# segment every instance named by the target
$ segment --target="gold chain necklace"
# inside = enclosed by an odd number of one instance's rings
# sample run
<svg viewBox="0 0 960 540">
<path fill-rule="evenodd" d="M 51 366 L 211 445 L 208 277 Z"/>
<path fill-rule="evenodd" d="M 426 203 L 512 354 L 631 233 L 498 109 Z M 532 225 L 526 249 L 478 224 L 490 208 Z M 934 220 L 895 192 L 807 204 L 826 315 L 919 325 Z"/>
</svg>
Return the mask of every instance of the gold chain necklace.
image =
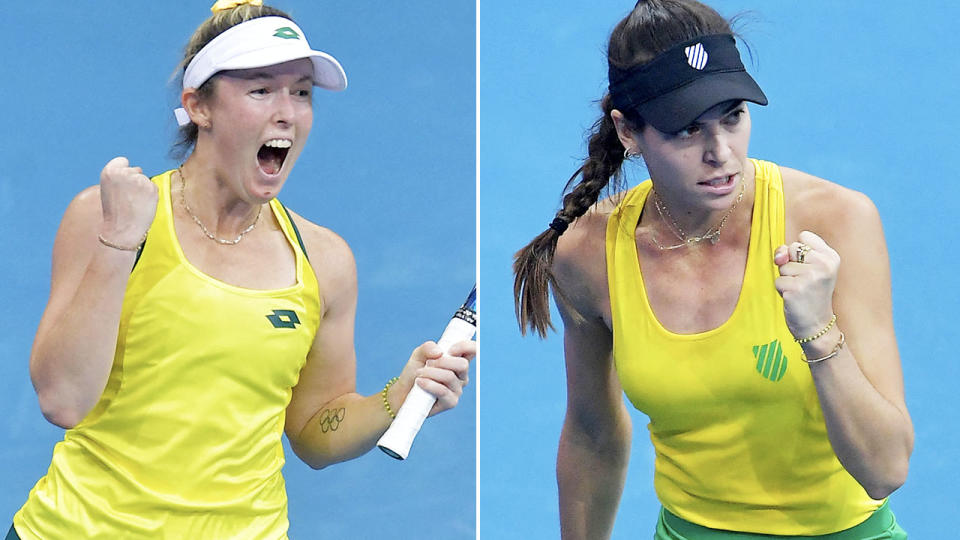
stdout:
<svg viewBox="0 0 960 540">
<path fill-rule="evenodd" d="M 186 201 L 185 194 L 185 178 L 182 172 L 182 165 L 178 168 L 178 172 L 181 182 L 181 201 L 187 213 L 200 228 L 205 236 L 211 240 L 223 245 L 235 245 L 239 243 L 247 233 L 253 230 L 259 221 L 262 211 L 262 205 L 260 205 L 257 215 L 253 223 L 244 230 L 233 240 L 219 238 L 210 232 L 201 221 L 193 212 Z"/>
<path fill-rule="evenodd" d="M 668 226 L 681 242 L 680 244 L 665 246 L 658 241 L 655 235 L 651 235 L 655 245 L 662 251 L 667 250 L 672 250 L 684 247 L 707 240 L 714 246 L 719 242 L 721 232 L 726 222 L 743 198 L 745 186 L 742 181 L 740 191 L 737 198 L 731 206 L 725 213 L 716 227 L 712 227 L 700 235 L 688 237 L 679 224 L 673 217 L 663 202 L 655 191 L 653 191 L 653 198 L 654 204 L 661 218 Z"/>
</svg>

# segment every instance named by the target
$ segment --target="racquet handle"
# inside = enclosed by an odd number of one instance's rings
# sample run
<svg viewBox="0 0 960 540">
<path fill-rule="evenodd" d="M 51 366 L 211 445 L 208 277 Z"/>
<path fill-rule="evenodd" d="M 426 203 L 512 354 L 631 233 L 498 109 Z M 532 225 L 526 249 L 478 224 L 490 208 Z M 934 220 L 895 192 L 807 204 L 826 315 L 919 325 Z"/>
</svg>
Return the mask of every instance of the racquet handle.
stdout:
<svg viewBox="0 0 960 540">
<path fill-rule="evenodd" d="M 378 441 L 377 446 L 388 455 L 400 460 L 406 459 L 412 444 L 423 423 L 436 401 L 436 397 L 414 384 L 390 426 Z M 451 320 L 437 343 L 446 354 L 454 343 L 472 339 L 476 331 L 475 318 L 472 303 L 469 299 Z"/>
</svg>

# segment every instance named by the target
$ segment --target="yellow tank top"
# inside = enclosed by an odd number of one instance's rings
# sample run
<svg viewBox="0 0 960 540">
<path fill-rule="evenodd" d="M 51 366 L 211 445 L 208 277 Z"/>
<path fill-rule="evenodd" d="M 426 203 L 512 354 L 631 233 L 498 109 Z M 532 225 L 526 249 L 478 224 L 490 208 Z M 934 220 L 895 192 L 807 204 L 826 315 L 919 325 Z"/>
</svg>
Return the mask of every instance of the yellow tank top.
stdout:
<svg viewBox="0 0 960 540">
<path fill-rule="evenodd" d="M 772 253 L 786 238 L 781 172 L 774 163 L 752 160 L 756 171 L 756 189 L 747 262 L 740 296 L 731 318 L 716 328 L 702 333 L 681 335 L 668 331 L 657 320 L 647 300 L 634 235 L 643 205 L 653 184 L 648 180 L 627 193 L 609 219 L 606 234 L 607 271 L 612 313 L 615 364 L 622 387 L 635 407 L 649 416 L 648 430 L 656 453 L 654 487 L 663 506 L 681 518 L 708 528 L 783 535 L 817 535 L 843 530 L 864 521 L 882 502 L 872 500 L 839 462 L 831 448 L 813 380 L 786 325 L 782 301 L 773 284 L 779 274 Z"/>
<path fill-rule="evenodd" d="M 285 539 L 288 526 L 285 487 L 281 472 L 285 459 L 281 441 L 286 408 L 317 329 L 321 313 L 317 283 L 283 207 L 275 200 L 269 204 L 296 256 L 296 285 L 278 290 L 253 290 L 232 286 L 206 275 L 186 261 L 173 228 L 169 171 L 152 179 L 159 186 L 160 202 L 143 251 L 129 279 L 124 299 L 115 357 L 106 388 L 92 411 L 55 446 L 50 469 L 31 491 L 27 501 L 14 518 L 15 528 L 24 540 L 80 538 L 125 539 Z"/>
</svg>

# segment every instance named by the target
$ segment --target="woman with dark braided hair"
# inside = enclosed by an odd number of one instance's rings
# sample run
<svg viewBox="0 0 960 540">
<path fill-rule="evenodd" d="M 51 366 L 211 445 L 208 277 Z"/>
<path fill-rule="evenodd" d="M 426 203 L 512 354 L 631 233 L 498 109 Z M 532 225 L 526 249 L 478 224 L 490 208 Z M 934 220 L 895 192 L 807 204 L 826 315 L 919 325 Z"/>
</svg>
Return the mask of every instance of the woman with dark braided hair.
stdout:
<svg viewBox="0 0 960 540">
<path fill-rule="evenodd" d="M 624 482 L 633 428 L 620 392 L 650 418 L 650 434 L 656 455 L 654 483 L 662 508 L 655 536 L 662 539 L 803 537 L 832 538 L 905 538 L 885 499 L 905 481 L 913 441 L 892 320 L 889 266 L 879 214 L 866 196 L 804 173 L 748 157 L 751 127 L 748 102 L 766 106 L 768 99 L 743 67 L 729 23 L 710 7 L 691 0 L 642 0 L 613 30 L 608 46 L 609 88 L 588 144 L 588 155 L 549 228 L 516 254 L 514 294 L 520 326 L 544 336 L 551 324 L 547 294 L 552 286 L 563 322 L 567 380 L 567 410 L 556 461 L 563 538 L 609 538 Z M 615 189 L 624 160 L 643 160 L 651 178 L 632 189 L 601 200 L 608 183 Z"/>
</svg>

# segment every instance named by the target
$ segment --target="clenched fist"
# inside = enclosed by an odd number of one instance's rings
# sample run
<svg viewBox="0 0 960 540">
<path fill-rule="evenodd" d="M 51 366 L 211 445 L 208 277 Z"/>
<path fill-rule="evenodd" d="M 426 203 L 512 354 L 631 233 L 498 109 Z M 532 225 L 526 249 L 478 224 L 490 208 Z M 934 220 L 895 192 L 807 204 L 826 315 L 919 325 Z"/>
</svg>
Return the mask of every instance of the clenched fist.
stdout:
<svg viewBox="0 0 960 540">
<path fill-rule="evenodd" d="M 840 264 L 840 256 L 820 236 L 808 231 L 803 231 L 798 236 L 798 242 L 780 246 L 775 252 L 774 261 L 779 267 L 781 277 L 777 278 L 775 284 L 784 301 L 784 309 L 787 326 L 796 338 L 801 339 L 815 334 L 829 323 L 833 315 L 832 299 Z"/>
<path fill-rule="evenodd" d="M 100 232 L 101 236 L 113 243 L 123 246 L 135 246 L 142 241 L 154 218 L 158 200 L 158 191 L 156 185 L 145 176 L 140 167 L 131 167 L 126 157 L 116 157 L 106 164 L 100 175 L 100 194 L 103 219 Z"/>
</svg>

